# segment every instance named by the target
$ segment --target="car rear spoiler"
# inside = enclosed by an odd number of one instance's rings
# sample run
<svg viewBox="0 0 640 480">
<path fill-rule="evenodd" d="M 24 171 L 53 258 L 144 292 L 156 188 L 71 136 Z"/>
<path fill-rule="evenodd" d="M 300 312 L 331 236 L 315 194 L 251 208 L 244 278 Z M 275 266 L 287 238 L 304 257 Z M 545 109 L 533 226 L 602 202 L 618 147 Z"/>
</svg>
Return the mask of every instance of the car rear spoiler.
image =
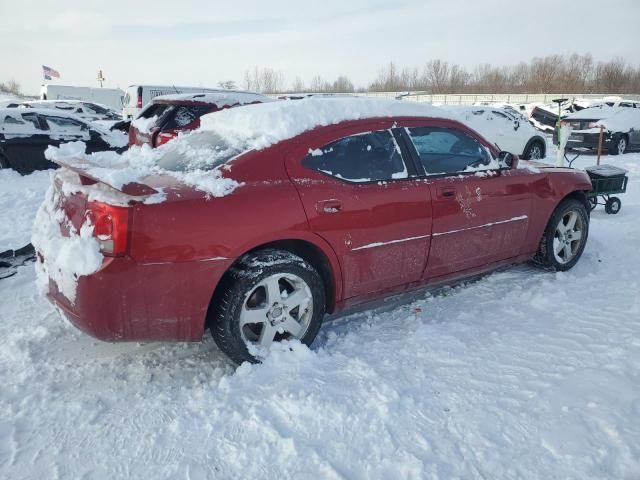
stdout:
<svg viewBox="0 0 640 480">
<path fill-rule="evenodd" d="M 104 166 L 83 160 L 74 159 L 70 162 L 66 160 L 58 159 L 53 159 L 52 161 L 62 167 L 72 171 L 78 174 L 82 185 L 92 185 L 98 183 L 102 183 L 129 196 L 141 197 L 159 193 L 159 191 L 143 183 L 135 182 L 130 182 L 120 186 L 115 185 L 107 179 L 102 178 L 90 170 L 97 169 L 104 169 Z"/>
</svg>

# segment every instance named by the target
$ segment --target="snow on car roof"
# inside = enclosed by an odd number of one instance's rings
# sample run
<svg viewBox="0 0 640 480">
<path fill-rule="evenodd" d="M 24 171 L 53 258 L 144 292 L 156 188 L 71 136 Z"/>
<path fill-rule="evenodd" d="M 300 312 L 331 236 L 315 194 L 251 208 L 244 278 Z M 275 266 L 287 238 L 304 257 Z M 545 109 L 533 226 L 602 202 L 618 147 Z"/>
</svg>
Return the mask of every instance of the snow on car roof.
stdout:
<svg viewBox="0 0 640 480">
<path fill-rule="evenodd" d="M 630 110 L 635 110 L 637 109 L 626 107 L 613 107 L 605 105 L 600 105 L 596 106 L 593 106 L 568 115 L 564 118 L 568 120 L 584 120 L 593 119 L 595 120 L 609 118 L 620 113 Z"/>
<path fill-rule="evenodd" d="M 27 109 L 12 107 L 8 108 L 0 108 L 0 115 L 8 115 L 37 114 L 49 116 L 55 116 L 66 117 L 74 119 L 79 121 L 83 123 L 87 123 L 86 120 L 75 114 L 64 110 L 60 110 L 48 108 L 31 108 Z"/>
<path fill-rule="evenodd" d="M 231 142 L 236 142 L 252 149 L 262 149 L 279 142 L 296 136 L 315 127 L 336 124 L 351 120 L 404 116 L 409 117 L 433 117 L 451 119 L 460 121 L 461 116 L 455 112 L 423 103 L 359 97 L 320 97 L 312 96 L 297 100 L 284 100 L 245 106 L 240 109 L 229 109 L 205 115 L 201 119 L 201 130 L 213 131 Z"/>
<path fill-rule="evenodd" d="M 158 96 L 153 99 L 153 103 L 188 102 L 193 102 L 211 104 L 219 108 L 239 104 L 247 104 L 259 102 L 270 102 L 274 100 L 266 96 L 257 93 L 241 91 L 220 91 L 222 92 L 173 94 Z"/>
</svg>

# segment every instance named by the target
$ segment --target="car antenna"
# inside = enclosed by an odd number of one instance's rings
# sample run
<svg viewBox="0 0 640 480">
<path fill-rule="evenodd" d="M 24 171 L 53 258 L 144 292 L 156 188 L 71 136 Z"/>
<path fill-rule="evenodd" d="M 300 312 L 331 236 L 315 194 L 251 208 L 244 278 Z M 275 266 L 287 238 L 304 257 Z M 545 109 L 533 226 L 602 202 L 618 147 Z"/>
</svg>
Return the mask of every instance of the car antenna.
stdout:
<svg viewBox="0 0 640 480">
<path fill-rule="evenodd" d="M 178 94 L 180 93 L 177 89 L 175 85 L 172 85 L 176 93 Z"/>
</svg>

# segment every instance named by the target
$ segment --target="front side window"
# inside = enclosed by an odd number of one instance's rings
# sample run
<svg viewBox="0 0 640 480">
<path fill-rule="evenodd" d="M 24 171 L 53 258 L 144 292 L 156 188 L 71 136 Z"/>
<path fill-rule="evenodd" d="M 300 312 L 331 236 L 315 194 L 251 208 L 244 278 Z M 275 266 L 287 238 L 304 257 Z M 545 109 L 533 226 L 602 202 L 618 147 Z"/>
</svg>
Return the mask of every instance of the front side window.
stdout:
<svg viewBox="0 0 640 480">
<path fill-rule="evenodd" d="M 364 133 L 343 138 L 318 149 L 310 151 L 303 161 L 303 166 L 340 179 L 352 182 L 368 182 L 407 178 L 408 174 L 399 149 L 391 132 L 386 130 Z"/>
<path fill-rule="evenodd" d="M 415 127 L 406 129 L 416 149 L 425 170 L 428 175 L 460 173 L 489 167 L 494 161 L 488 149 L 471 137 L 460 131 L 449 128 L 427 127 Z"/>
</svg>

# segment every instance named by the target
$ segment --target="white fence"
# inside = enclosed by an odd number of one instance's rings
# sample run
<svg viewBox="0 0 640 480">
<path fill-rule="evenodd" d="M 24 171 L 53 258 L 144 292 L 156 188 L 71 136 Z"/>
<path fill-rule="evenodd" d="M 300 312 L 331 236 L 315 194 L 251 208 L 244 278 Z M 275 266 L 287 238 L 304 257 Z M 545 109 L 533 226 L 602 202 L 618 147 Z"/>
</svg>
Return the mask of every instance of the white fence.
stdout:
<svg viewBox="0 0 640 480">
<path fill-rule="evenodd" d="M 352 95 L 372 97 L 393 98 L 402 98 L 403 100 L 433 103 L 440 104 L 463 105 L 472 105 L 478 103 L 513 103 L 517 104 L 522 103 L 550 103 L 554 99 L 560 98 L 577 99 L 601 99 L 604 97 L 617 97 L 626 99 L 640 101 L 640 95 L 636 94 L 583 94 L 561 93 L 537 94 L 431 94 L 423 92 L 408 92 L 377 92 L 355 93 L 334 94 L 337 95 Z M 276 97 L 288 94 L 271 95 Z"/>
</svg>

